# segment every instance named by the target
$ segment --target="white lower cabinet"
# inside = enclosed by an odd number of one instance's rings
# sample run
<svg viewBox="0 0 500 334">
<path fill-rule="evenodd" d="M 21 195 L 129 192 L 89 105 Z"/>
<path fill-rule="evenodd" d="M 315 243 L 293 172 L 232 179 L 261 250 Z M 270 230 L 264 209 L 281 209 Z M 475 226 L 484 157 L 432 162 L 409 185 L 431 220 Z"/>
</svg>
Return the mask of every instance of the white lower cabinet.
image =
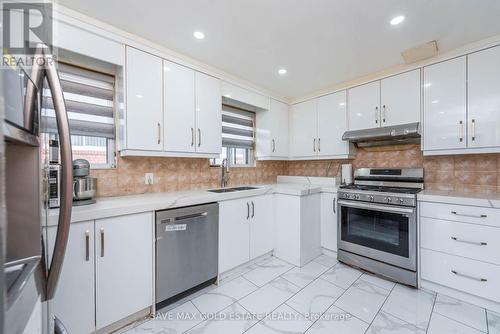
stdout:
<svg viewBox="0 0 500 334">
<path fill-rule="evenodd" d="M 218 265 L 219 273 L 223 273 L 247 262 L 252 259 L 271 251 L 273 248 L 273 232 L 272 195 L 264 195 L 233 200 L 224 201 L 219 203 L 219 258 Z"/>
<path fill-rule="evenodd" d="M 53 299 L 48 302 L 48 307 L 49 319 L 52 319 L 52 315 L 56 315 L 62 322 L 69 333 L 80 334 L 87 334 L 95 331 L 95 314 L 94 253 L 94 221 L 88 221 L 84 222 L 76 223 L 71 224 L 64 262 L 56 291 Z M 49 261 L 51 261 L 57 230 L 57 226 L 51 226 L 46 229 Z M 53 322 L 50 321 L 51 332 L 53 332 Z"/>
<path fill-rule="evenodd" d="M 137 214 L 96 220 L 95 224 L 96 266 L 96 328 L 101 329 L 117 321 L 144 309 L 152 305 L 153 293 L 153 213 L 148 212 Z"/>
<path fill-rule="evenodd" d="M 326 249 L 337 252 L 337 195 L 333 193 L 322 193 L 321 196 L 321 246 Z"/>
<path fill-rule="evenodd" d="M 315 194 L 300 196 L 281 194 L 275 194 L 274 202 L 275 222 L 276 233 L 275 236 L 274 253 L 277 257 L 297 266 L 303 266 L 321 254 L 321 234 L 320 193 Z"/>
<path fill-rule="evenodd" d="M 49 320 L 54 314 L 62 321 L 69 333 L 89 333 L 99 330 L 151 306 L 153 302 L 153 212 L 143 213 L 75 223 L 71 224 L 63 267 L 54 298 L 48 302 Z M 50 262 L 55 241 L 57 225 L 46 228 Z M 49 326 L 54 326 L 50 319 Z M 108 327 L 105 331 L 115 329 Z"/>
</svg>

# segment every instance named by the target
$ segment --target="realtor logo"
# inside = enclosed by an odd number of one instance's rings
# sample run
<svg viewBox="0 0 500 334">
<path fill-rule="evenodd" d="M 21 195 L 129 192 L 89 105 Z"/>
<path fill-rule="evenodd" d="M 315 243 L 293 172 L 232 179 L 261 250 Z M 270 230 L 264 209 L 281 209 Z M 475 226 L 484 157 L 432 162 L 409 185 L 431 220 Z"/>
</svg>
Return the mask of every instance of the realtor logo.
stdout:
<svg viewBox="0 0 500 334">
<path fill-rule="evenodd" d="M 16 55 L 35 55 L 37 45 L 42 43 L 50 47 L 52 44 L 52 33 L 53 29 L 52 18 L 52 4 L 45 2 L 10 2 L 2 1 L 2 21 L 3 54 Z"/>
</svg>

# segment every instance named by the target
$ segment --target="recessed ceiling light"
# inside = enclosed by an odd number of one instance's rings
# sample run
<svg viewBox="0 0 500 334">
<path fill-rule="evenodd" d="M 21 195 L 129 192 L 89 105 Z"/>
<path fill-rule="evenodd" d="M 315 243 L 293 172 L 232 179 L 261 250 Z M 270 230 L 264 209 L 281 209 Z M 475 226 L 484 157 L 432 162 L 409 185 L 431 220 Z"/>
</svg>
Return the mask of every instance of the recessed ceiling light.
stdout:
<svg viewBox="0 0 500 334">
<path fill-rule="evenodd" d="M 281 75 L 285 75 L 287 72 L 287 70 L 283 68 L 282 68 L 278 70 L 278 73 Z"/>
<path fill-rule="evenodd" d="M 203 32 L 199 31 L 195 31 L 193 34 L 193 35 L 196 39 L 200 39 L 200 40 L 205 38 L 205 34 Z"/>
<path fill-rule="evenodd" d="M 397 25 L 401 23 L 405 20 L 405 16 L 404 15 L 401 15 L 397 16 L 391 19 L 390 24 L 393 25 Z"/>
</svg>

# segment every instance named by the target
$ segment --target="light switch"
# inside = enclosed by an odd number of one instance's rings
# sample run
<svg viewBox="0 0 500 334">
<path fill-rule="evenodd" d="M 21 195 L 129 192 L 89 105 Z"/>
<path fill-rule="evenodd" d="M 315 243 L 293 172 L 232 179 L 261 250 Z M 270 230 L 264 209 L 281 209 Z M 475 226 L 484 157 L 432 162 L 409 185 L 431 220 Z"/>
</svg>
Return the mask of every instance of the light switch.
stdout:
<svg viewBox="0 0 500 334">
<path fill-rule="evenodd" d="M 152 173 L 145 173 L 145 176 L 144 181 L 146 185 L 150 185 L 154 184 L 154 174 Z"/>
</svg>

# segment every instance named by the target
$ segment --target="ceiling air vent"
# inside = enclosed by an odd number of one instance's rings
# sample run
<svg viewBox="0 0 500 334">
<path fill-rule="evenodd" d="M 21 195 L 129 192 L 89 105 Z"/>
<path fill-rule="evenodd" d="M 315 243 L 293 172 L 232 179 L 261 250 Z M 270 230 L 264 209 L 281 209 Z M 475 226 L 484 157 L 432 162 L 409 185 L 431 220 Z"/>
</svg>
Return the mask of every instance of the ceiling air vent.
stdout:
<svg viewBox="0 0 500 334">
<path fill-rule="evenodd" d="M 436 56 L 438 51 L 437 42 L 434 40 L 429 42 L 413 48 L 407 49 L 401 52 L 401 54 L 406 64 L 410 64 L 415 62 L 424 60 Z"/>
</svg>

